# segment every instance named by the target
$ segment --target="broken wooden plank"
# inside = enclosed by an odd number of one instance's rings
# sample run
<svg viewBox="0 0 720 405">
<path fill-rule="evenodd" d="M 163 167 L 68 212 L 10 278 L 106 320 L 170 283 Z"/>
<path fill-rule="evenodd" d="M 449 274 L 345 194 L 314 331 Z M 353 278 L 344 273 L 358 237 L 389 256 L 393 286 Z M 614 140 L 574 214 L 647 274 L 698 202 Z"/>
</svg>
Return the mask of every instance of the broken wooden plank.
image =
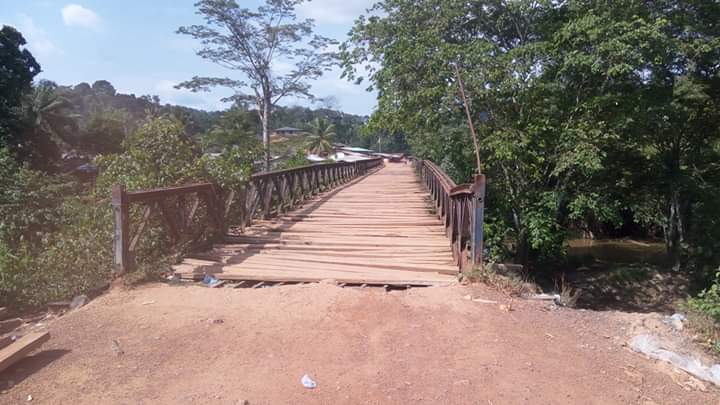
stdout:
<svg viewBox="0 0 720 405">
<path fill-rule="evenodd" d="M 48 332 L 32 332 L 18 339 L 6 347 L 0 350 L 0 372 L 5 370 L 15 363 L 23 358 L 30 353 L 38 348 L 51 337 Z"/>
</svg>

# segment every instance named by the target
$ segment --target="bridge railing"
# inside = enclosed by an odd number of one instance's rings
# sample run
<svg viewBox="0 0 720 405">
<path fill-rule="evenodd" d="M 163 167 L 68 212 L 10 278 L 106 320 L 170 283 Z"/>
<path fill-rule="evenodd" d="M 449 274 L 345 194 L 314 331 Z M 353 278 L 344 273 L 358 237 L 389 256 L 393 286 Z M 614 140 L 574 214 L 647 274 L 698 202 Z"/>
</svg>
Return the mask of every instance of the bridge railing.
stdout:
<svg viewBox="0 0 720 405">
<path fill-rule="evenodd" d="M 242 187 L 227 190 L 213 183 L 201 183 L 172 187 L 127 192 L 122 185 L 114 185 L 112 192 L 112 203 L 114 219 L 114 255 L 115 271 L 120 275 L 134 269 L 136 253 L 139 249 L 142 235 L 152 230 L 163 234 L 164 247 L 173 247 L 179 250 L 196 250 L 222 239 L 228 230 L 228 225 L 237 225 L 241 232 L 256 218 L 266 218 L 286 212 L 307 198 L 338 186 L 364 174 L 383 163 L 382 157 L 352 162 L 345 162 L 311 165 L 290 169 L 256 173 Z"/>
<path fill-rule="evenodd" d="M 470 266 L 481 266 L 483 262 L 483 228 L 485 185 L 485 175 L 476 175 L 473 182 L 458 185 L 439 167 L 431 161 L 414 159 L 413 163 L 418 176 L 422 182 L 428 189 L 438 217 L 442 220 L 452 248 L 453 258 L 461 271 L 466 269 Z"/>
</svg>

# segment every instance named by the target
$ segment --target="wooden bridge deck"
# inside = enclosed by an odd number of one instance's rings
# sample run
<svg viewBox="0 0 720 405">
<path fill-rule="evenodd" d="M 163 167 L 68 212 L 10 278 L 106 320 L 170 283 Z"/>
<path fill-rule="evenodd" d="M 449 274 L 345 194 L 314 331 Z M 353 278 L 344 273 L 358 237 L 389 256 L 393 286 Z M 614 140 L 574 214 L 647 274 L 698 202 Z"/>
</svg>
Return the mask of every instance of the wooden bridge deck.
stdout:
<svg viewBox="0 0 720 405">
<path fill-rule="evenodd" d="M 450 246 L 440 220 L 430 212 L 426 192 L 416 178 L 410 165 L 389 163 L 375 172 L 320 195 L 289 213 L 266 221 L 256 221 L 243 233 L 228 237 L 225 244 L 215 245 L 212 251 L 191 256 L 175 267 L 175 272 L 183 278 L 200 279 L 207 273 L 224 280 L 247 280 L 277 282 L 310 282 L 331 279 L 339 283 L 379 285 L 438 285 L 454 283 L 457 279 L 458 269 L 453 260 Z"/>
</svg>

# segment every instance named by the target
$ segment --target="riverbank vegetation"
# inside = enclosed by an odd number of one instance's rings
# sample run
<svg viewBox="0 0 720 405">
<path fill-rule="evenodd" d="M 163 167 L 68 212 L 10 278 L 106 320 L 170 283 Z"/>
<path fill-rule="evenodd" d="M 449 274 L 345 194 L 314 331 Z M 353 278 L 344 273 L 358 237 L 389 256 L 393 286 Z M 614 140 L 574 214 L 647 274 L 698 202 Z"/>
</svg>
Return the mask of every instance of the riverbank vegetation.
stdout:
<svg viewBox="0 0 720 405">
<path fill-rule="evenodd" d="M 475 169 L 473 149 L 454 70 L 457 66 L 465 83 L 475 126 L 479 132 L 482 169 L 487 177 L 486 244 L 493 259 L 520 262 L 534 273 L 571 266 L 567 243 L 571 236 L 658 238 L 664 242 L 667 262 L 655 269 L 691 275 L 705 286 L 711 285 L 720 260 L 720 213 L 716 205 L 720 195 L 720 25 L 720 3 L 705 1 L 523 1 L 387 0 L 377 3 L 370 14 L 359 18 L 342 50 L 346 77 L 379 91 L 379 107 L 368 124 L 377 131 L 404 134 L 417 157 L 434 160 L 457 181 L 467 181 Z M 704 311 L 717 306 L 713 285 L 691 305 Z"/>
</svg>

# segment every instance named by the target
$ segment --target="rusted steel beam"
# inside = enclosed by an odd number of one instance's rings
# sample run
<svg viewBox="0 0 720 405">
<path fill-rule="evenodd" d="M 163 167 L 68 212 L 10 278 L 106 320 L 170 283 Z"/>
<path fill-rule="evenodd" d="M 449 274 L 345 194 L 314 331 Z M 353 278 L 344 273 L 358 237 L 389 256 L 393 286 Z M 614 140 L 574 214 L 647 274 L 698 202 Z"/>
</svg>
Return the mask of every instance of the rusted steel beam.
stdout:
<svg viewBox="0 0 720 405">
<path fill-rule="evenodd" d="M 127 199 L 128 203 L 149 201 L 156 199 L 162 199 L 178 195 L 195 193 L 206 192 L 213 189 L 213 185 L 210 183 L 199 183 L 188 185 L 162 188 L 146 190 L 130 192 L 126 192 Z"/>
<path fill-rule="evenodd" d="M 457 184 L 441 169 L 431 161 L 413 159 L 413 163 L 420 182 L 424 184 L 427 189 L 438 217 L 443 221 L 456 263 L 461 271 L 470 266 L 483 266 L 483 254 L 485 181 L 484 175 L 475 176 L 473 183 Z"/>
</svg>

